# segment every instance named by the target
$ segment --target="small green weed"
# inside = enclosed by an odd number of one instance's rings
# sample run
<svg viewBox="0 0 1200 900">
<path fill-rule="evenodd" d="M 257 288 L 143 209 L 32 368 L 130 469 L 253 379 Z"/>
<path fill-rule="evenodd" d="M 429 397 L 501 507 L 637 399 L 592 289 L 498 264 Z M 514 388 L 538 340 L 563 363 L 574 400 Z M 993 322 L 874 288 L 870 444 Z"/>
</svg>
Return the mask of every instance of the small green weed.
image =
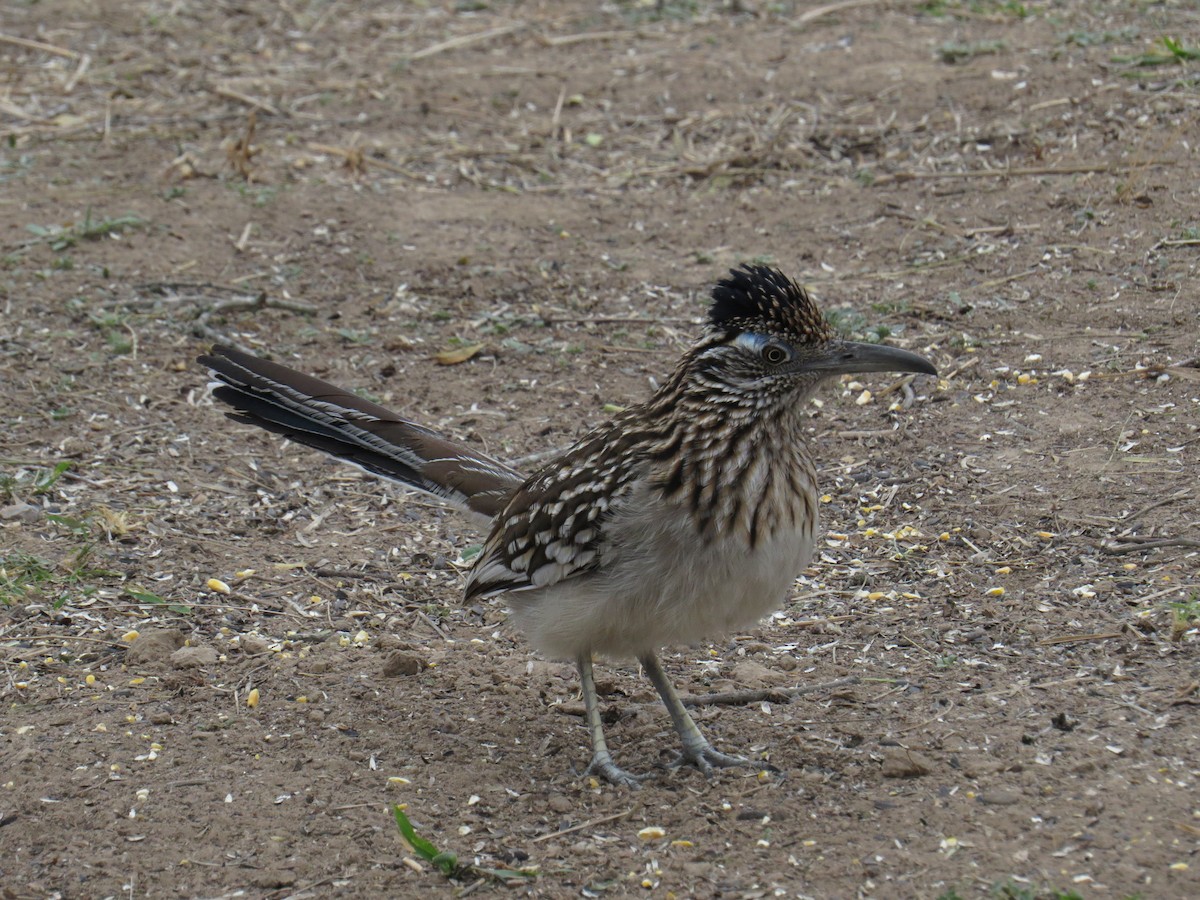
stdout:
<svg viewBox="0 0 1200 900">
<path fill-rule="evenodd" d="M 61 461 L 51 468 L 17 469 L 14 473 L 0 472 L 0 497 L 10 501 L 15 501 L 27 496 L 36 496 L 48 493 L 72 465 L 70 461 Z"/>
<path fill-rule="evenodd" d="M 468 864 L 460 864 L 457 855 L 450 851 L 440 851 L 431 841 L 418 835 L 415 829 L 399 804 L 395 804 L 392 809 L 395 821 L 403 839 L 417 856 L 438 868 L 446 878 L 450 878 L 483 876 L 506 884 L 517 882 L 525 882 L 538 876 L 535 869 L 497 869 Z"/>
<path fill-rule="evenodd" d="M 8 606 L 26 599 L 37 586 L 53 579 L 55 573 L 53 564 L 46 560 L 25 553 L 14 553 L 0 558 L 0 604 Z"/>
<path fill-rule="evenodd" d="M 92 567 L 90 563 L 94 548 L 94 541 L 88 540 L 81 543 L 58 564 L 42 558 L 19 552 L 0 557 L 0 604 L 6 606 L 25 601 L 49 600 L 54 609 L 60 609 L 74 598 L 92 596 L 97 588 L 84 582 L 95 576 L 107 576 L 114 573 Z"/>
<path fill-rule="evenodd" d="M 1090 32 L 1086 31 L 1074 31 L 1067 34 L 1063 39 L 1064 43 L 1084 47 L 1103 45 L 1114 43 L 1127 43 L 1137 38 L 1139 32 L 1134 28 L 1127 28 L 1116 31 Z"/>
<path fill-rule="evenodd" d="M 892 332 L 891 328 L 885 324 L 870 325 L 863 314 L 850 307 L 835 307 L 827 310 L 825 314 L 826 320 L 840 337 L 847 339 L 863 341 L 871 343 L 878 343 L 890 336 Z"/>
<path fill-rule="evenodd" d="M 1004 882 L 993 885 L 991 894 L 998 900 L 1083 900 L 1082 896 L 1072 890 L 1042 889 L 1026 884 L 1020 884 L 1010 879 Z"/>
<path fill-rule="evenodd" d="M 700 6 L 698 0 L 657 0 L 651 3 L 644 0 L 622 0 L 617 4 L 621 15 L 632 24 L 639 24 L 666 20 L 685 21 L 693 19 L 699 14 Z"/>
<path fill-rule="evenodd" d="M 1140 67 L 1156 67 L 1174 64 L 1183 64 L 1190 61 L 1200 60 L 1200 48 L 1185 46 L 1182 41 L 1164 35 L 1151 45 L 1150 49 L 1136 56 L 1114 57 L 1113 62 Z"/>
<path fill-rule="evenodd" d="M 1022 20 L 1030 15 L 1030 10 L 1026 5 L 1018 0 L 971 0 L 967 2 L 960 0 L 926 0 L 917 6 L 917 11 L 923 14 L 939 17 L 950 15 L 960 16 L 966 13 L 991 16 L 1005 15 Z"/>
<path fill-rule="evenodd" d="M 1180 641 L 1186 633 L 1200 624 L 1200 593 L 1193 593 L 1187 600 L 1172 602 L 1167 605 L 1171 615 L 1171 632 L 1172 640 Z"/>
<path fill-rule="evenodd" d="M 1006 49 L 1005 42 L 996 40 L 963 43 L 955 42 L 946 42 L 939 47 L 937 53 L 941 62 L 951 65 L 970 60 L 980 56 L 996 54 Z"/>
<path fill-rule="evenodd" d="M 139 604 L 163 606 L 172 612 L 182 615 L 192 615 L 192 607 L 182 604 L 174 604 L 159 595 L 149 591 L 131 587 L 127 587 L 124 592 Z"/>
<path fill-rule="evenodd" d="M 100 314 L 89 313 L 88 318 L 90 323 L 103 337 L 111 352 L 115 355 L 127 355 L 136 351 L 137 347 L 136 334 L 130 326 L 125 316 L 112 312 L 107 312 Z M 79 305 L 84 305 L 82 300 Z"/>
<path fill-rule="evenodd" d="M 145 220 L 132 215 L 111 218 L 93 219 L 91 207 L 86 212 L 84 220 L 67 226 L 26 224 L 26 230 L 48 243 L 52 250 L 59 252 L 74 247 L 81 241 L 94 241 L 121 233 L 127 229 L 141 227 L 147 224 Z"/>
</svg>

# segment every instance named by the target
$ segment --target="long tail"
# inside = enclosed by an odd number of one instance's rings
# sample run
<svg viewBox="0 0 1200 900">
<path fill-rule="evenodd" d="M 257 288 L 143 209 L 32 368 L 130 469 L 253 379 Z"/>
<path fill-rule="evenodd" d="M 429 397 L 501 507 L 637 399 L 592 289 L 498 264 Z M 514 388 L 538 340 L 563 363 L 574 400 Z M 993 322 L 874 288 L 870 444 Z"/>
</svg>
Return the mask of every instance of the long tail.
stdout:
<svg viewBox="0 0 1200 900">
<path fill-rule="evenodd" d="M 524 482 L 524 476 L 501 462 L 404 419 L 389 410 L 321 380 L 226 346 L 218 345 L 197 360 L 219 384 L 213 389 L 213 396 L 237 410 L 226 415 L 233 420 L 256 425 L 360 467 L 369 472 L 430 494 L 455 506 L 490 519 L 498 515 L 511 493 Z"/>
</svg>

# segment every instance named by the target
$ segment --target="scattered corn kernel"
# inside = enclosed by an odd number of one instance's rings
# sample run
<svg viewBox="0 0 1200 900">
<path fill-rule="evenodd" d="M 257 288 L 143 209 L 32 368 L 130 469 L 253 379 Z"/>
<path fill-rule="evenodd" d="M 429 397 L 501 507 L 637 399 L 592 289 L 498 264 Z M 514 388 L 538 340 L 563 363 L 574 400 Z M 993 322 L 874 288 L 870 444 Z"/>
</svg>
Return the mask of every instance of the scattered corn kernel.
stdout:
<svg viewBox="0 0 1200 900">
<path fill-rule="evenodd" d="M 694 846 L 693 842 L 689 840 L 672 840 L 670 846 L 686 849 Z"/>
<path fill-rule="evenodd" d="M 132 686 L 139 686 L 146 682 L 146 678 L 140 676 L 134 678 L 130 680 L 129 684 Z"/>
<path fill-rule="evenodd" d="M 122 635 L 121 640 L 127 642 L 132 642 L 136 640 L 139 636 L 139 632 L 136 630 L 132 630 Z"/>
<path fill-rule="evenodd" d="M 874 601 L 882 599 L 886 596 L 885 592 L 879 591 L 874 591 L 867 594 L 867 599 Z"/>
<path fill-rule="evenodd" d="M 1011 567 L 1007 566 L 1003 566 L 995 570 L 995 574 L 1000 575 L 1006 575 L 1011 574 Z"/>
<path fill-rule="evenodd" d="M 824 494 L 819 499 L 821 503 L 828 503 L 832 502 L 832 496 L 828 494 Z"/>
<path fill-rule="evenodd" d="M 1171 864 L 1169 868 L 1174 871 L 1187 871 L 1189 868 L 1188 864 L 1184 862 L 1178 862 Z"/>
<path fill-rule="evenodd" d="M 256 574 L 256 570 L 252 568 L 248 568 L 235 572 L 235 578 L 240 579 L 244 579 L 253 575 Z"/>
<path fill-rule="evenodd" d="M 988 596 L 999 597 L 1004 595 L 1005 591 L 1004 587 L 994 587 L 989 589 L 986 593 Z"/>
<path fill-rule="evenodd" d="M 873 398 L 871 391 L 867 390 L 863 390 L 855 400 L 856 405 L 862 406 L 871 402 Z"/>
<path fill-rule="evenodd" d="M 210 578 L 206 583 L 206 585 L 211 591 L 223 594 L 230 594 L 232 589 L 224 582 L 215 578 Z"/>
<path fill-rule="evenodd" d="M 1047 531 L 1039 531 L 1034 534 L 1040 539 L 1047 540 L 1051 539 L 1056 536 L 1052 533 Z"/>
<path fill-rule="evenodd" d="M 256 688 L 249 692 L 246 698 L 246 705 L 250 708 L 254 708 L 259 704 L 260 696 L 260 691 Z"/>
<path fill-rule="evenodd" d="M 15 688 L 23 690 L 28 688 L 28 683 L 23 681 L 19 681 L 14 683 Z"/>
<path fill-rule="evenodd" d="M 96 678 L 94 674 L 90 673 L 85 676 L 85 684 L 90 686 L 96 684 Z"/>
<path fill-rule="evenodd" d="M 1025 385 L 1032 383 L 1036 380 L 1033 377 L 1025 373 L 1021 373 L 1023 374 L 1018 375 L 1017 380 L 1018 384 Z"/>
<path fill-rule="evenodd" d="M 353 638 L 354 642 L 360 644 L 365 644 L 369 639 L 368 633 L 364 630 L 360 630 Z"/>
<path fill-rule="evenodd" d="M 665 836 L 665 830 L 658 826 L 648 826 L 638 831 L 637 836 L 644 841 L 659 840 Z"/>
<path fill-rule="evenodd" d="M 401 776 L 390 776 L 387 780 L 388 784 L 400 786 L 412 784 L 410 780 Z"/>
</svg>

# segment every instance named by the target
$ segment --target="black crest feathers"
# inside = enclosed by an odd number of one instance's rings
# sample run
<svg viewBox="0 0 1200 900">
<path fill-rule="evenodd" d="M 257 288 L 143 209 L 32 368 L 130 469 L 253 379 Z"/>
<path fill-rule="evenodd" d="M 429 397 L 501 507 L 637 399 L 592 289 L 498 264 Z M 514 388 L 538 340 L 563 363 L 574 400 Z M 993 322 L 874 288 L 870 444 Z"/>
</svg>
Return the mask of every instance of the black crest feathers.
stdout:
<svg viewBox="0 0 1200 900">
<path fill-rule="evenodd" d="M 731 270 L 729 276 L 717 282 L 712 291 L 712 305 L 709 312 L 709 322 L 712 326 L 727 330 L 746 330 L 753 329 L 779 333 L 808 342 L 824 341 L 832 338 L 832 330 L 808 294 L 792 280 L 776 269 L 763 265 L 746 264 Z"/>
</svg>

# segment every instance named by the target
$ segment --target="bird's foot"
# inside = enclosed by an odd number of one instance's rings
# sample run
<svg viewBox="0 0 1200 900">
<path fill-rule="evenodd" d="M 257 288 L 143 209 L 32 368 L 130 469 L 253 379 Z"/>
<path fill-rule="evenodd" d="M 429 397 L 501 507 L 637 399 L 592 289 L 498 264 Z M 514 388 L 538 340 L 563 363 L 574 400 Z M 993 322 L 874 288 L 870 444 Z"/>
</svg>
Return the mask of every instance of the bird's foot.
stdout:
<svg viewBox="0 0 1200 900">
<path fill-rule="evenodd" d="M 636 775 L 617 766 L 610 755 L 606 753 L 597 753 L 593 757 L 584 774 L 602 777 L 611 784 L 637 790 L 641 788 L 641 782 L 650 776 L 648 775 Z"/>
<path fill-rule="evenodd" d="M 717 750 L 705 740 L 704 742 L 685 746 L 667 765 L 673 769 L 688 765 L 695 767 L 707 778 L 711 778 L 715 768 L 743 767 L 755 767 L 756 763 L 752 760 L 742 757 L 723 753 Z"/>
</svg>

